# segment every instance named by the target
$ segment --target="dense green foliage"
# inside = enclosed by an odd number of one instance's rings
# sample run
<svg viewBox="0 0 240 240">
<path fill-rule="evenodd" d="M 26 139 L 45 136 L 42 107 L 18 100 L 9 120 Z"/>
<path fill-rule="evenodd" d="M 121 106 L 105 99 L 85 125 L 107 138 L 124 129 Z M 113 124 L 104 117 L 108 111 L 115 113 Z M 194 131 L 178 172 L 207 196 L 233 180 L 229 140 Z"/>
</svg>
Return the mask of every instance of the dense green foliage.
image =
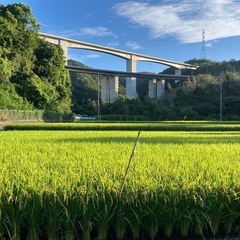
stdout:
<svg viewBox="0 0 240 240">
<path fill-rule="evenodd" d="M 0 82 L 1 86 L 0 93 L 0 109 L 13 109 L 28 110 L 37 109 L 46 111 L 63 112 L 70 112 L 71 102 L 71 84 L 68 72 L 64 67 L 63 50 L 59 47 L 40 39 L 38 32 L 39 26 L 33 16 L 29 7 L 21 3 L 11 4 L 6 6 L 0 5 Z"/>
<path fill-rule="evenodd" d="M 222 114 L 224 120 L 240 120 L 239 106 L 240 100 L 240 94 L 239 90 L 240 84 L 240 61 L 232 60 L 228 62 L 216 62 L 208 60 L 200 60 L 194 59 L 187 62 L 199 66 L 194 73 L 195 76 L 187 81 L 176 83 L 170 81 L 166 81 L 166 95 L 160 99 L 148 99 L 148 81 L 143 79 L 138 79 L 137 84 L 137 89 L 138 95 L 137 99 L 128 99 L 121 93 L 118 99 L 113 104 L 101 104 L 100 111 L 103 120 L 181 120 L 185 119 L 190 120 L 213 120 L 220 119 L 220 74 L 222 78 Z M 96 86 L 91 89 L 91 99 L 95 100 L 88 105 L 87 103 L 75 102 L 74 109 L 76 113 L 96 115 L 97 113 L 96 105 L 97 99 L 97 91 Z M 77 96 L 84 95 L 86 99 L 89 93 L 83 89 L 80 91 L 76 90 L 73 95 L 78 94 Z M 162 72 L 168 74 L 174 74 L 174 69 L 170 68 Z M 188 71 L 182 70 L 182 74 L 192 74 Z M 123 80 L 120 80 L 121 87 L 123 87 Z M 82 79 L 88 80 L 85 76 L 82 76 Z M 97 80 L 93 78 L 91 80 Z"/>
<path fill-rule="evenodd" d="M 96 110 L 97 94 L 97 77 L 94 75 L 87 74 L 74 72 L 70 72 L 71 79 L 72 83 L 72 101 L 73 103 L 72 110 L 75 114 L 76 113 L 93 114 L 91 113 L 98 111 Z M 70 65 L 84 67 L 88 68 L 87 67 L 80 63 L 76 61 L 70 60 L 68 60 L 68 64 Z"/>
<path fill-rule="evenodd" d="M 137 134 L 137 131 L 64 131 L 0 131 L 0 180 L 1 184 L 0 195 L 0 235 L 2 239 L 28 239 L 32 240 L 41 239 L 82 239 L 86 240 L 93 239 L 103 240 L 108 239 L 163 239 L 164 235 L 172 239 L 182 236 L 196 237 L 225 236 L 239 236 L 239 223 L 240 219 L 239 210 L 240 189 L 239 180 L 240 174 L 239 143 L 240 137 L 239 132 L 141 132 L 134 159 L 131 163 L 122 194 L 118 194 Z"/>
</svg>

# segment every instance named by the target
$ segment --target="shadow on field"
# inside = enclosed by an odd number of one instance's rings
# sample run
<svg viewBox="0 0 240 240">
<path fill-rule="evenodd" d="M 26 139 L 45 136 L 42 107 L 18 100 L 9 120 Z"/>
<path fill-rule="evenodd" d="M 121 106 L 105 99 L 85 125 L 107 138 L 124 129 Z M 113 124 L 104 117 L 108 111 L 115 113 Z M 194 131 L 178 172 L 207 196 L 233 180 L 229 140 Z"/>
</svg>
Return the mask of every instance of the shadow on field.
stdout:
<svg viewBox="0 0 240 240">
<path fill-rule="evenodd" d="M 186 136 L 181 136 L 173 137 L 169 136 L 151 137 L 145 137 L 144 140 L 145 143 L 154 144 L 204 144 L 220 144 L 239 143 L 240 145 L 240 134 L 230 134 L 232 135 L 226 134 L 227 135 L 222 134 L 222 133 L 218 135 L 217 136 L 215 132 L 212 136 L 211 134 L 205 135 L 207 134 L 198 133 L 196 137 L 196 135 L 192 136 L 189 134 Z M 142 139 L 139 140 L 142 141 Z"/>
<path fill-rule="evenodd" d="M 240 133 L 214 133 L 187 133 L 185 136 L 184 132 L 181 136 L 161 136 L 163 135 L 158 136 L 154 135 L 155 136 L 147 136 L 142 132 L 138 141 L 145 144 L 178 144 L 176 145 L 183 144 L 219 144 L 240 143 Z M 135 143 L 136 137 L 109 136 L 109 135 L 98 137 L 96 133 L 96 137 L 90 137 L 86 136 L 82 137 L 77 136 L 69 137 L 65 137 L 54 139 L 49 139 L 49 143 L 50 142 L 57 143 L 75 143 L 79 142 L 100 143 Z M 44 142 L 48 141 L 48 140 L 44 139 Z"/>
</svg>

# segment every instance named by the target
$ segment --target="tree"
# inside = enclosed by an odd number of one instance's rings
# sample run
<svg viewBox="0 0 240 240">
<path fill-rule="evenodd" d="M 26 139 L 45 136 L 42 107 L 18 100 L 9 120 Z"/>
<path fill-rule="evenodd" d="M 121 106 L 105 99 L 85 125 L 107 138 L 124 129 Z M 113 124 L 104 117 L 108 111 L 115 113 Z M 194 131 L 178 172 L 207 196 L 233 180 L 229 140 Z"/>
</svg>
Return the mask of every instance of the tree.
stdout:
<svg viewBox="0 0 240 240">
<path fill-rule="evenodd" d="M 34 61 L 35 65 L 33 71 L 41 80 L 43 85 L 46 87 L 45 91 L 48 97 L 45 102 L 46 104 L 45 106 L 48 110 L 64 112 L 64 111 L 69 112 L 71 111 L 71 82 L 68 70 L 64 68 L 65 62 L 63 51 L 61 47 L 52 44 L 45 41 L 41 39 L 38 39 L 38 47 L 35 51 L 36 60 Z"/>
<path fill-rule="evenodd" d="M 68 71 L 64 68 L 65 61 L 63 51 L 60 46 L 56 46 L 45 41 L 40 38 L 38 33 L 39 25 L 32 14 L 30 7 L 27 6 L 21 3 L 11 4 L 6 6 L 0 5 L 0 83 L 13 86 L 16 95 L 29 102 L 29 106 L 33 106 L 38 109 L 44 109 L 49 111 L 66 112 L 71 112 L 71 83 Z M 11 88 L 6 87 L 4 91 L 10 91 Z M 3 102 L 0 102 L 0 108 L 3 106 Z M 11 93 L 9 96 L 13 96 Z"/>
</svg>

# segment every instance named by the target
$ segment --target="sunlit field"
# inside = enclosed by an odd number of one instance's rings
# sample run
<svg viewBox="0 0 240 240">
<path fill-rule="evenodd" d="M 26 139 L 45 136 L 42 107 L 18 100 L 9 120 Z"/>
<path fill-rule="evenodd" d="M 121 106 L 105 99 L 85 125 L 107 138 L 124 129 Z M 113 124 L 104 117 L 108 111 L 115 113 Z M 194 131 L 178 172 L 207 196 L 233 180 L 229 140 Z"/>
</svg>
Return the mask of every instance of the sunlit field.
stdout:
<svg viewBox="0 0 240 240">
<path fill-rule="evenodd" d="M 240 230 L 240 132 L 194 132 L 178 131 L 150 132 L 142 131 L 124 184 L 122 195 L 120 190 L 138 131 L 68 131 L 0 131 L 0 179 L 1 183 L 0 196 L 0 237 L 8 239 L 103 239 L 159 239 L 165 237 L 188 237 L 239 236 Z"/>
</svg>

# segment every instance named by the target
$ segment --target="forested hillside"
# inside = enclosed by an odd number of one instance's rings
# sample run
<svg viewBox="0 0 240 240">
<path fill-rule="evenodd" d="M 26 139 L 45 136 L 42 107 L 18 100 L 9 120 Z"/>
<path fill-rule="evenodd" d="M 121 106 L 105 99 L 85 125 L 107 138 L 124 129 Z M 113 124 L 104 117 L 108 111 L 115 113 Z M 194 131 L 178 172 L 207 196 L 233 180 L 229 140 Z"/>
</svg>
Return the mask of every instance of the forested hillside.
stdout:
<svg viewBox="0 0 240 240">
<path fill-rule="evenodd" d="M 33 15 L 29 7 L 21 3 L 5 5 L 0 5 L 0 109 L 17 110 L 40 110 L 46 113 L 59 113 L 64 114 L 72 113 L 92 115 L 97 115 L 98 76 L 67 71 L 64 66 L 65 61 L 61 47 L 47 42 L 40 38 L 38 31 L 40 27 Z M 193 59 L 186 62 L 198 66 L 193 78 L 187 81 L 178 83 L 166 82 L 166 95 L 160 99 L 148 99 L 148 83 L 146 79 L 137 79 L 137 88 L 138 98 L 130 100 L 125 97 L 125 80 L 120 78 L 119 97 L 113 104 L 102 104 L 100 98 L 100 112 L 102 119 L 117 120 L 166 120 L 219 119 L 221 110 L 224 120 L 240 119 L 240 61 L 234 60 L 219 62 L 202 59 Z M 174 68 L 168 68 L 161 73 L 174 74 Z M 83 66 L 83 64 L 69 59 L 69 64 Z M 188 69 L 181 74 L 191 75 Z M 220 92 L 220 86 L 222 86 L 222 99 Z M 223 81 L 221 85 L 219 75 Z"/>
<path fill-rule="evenodd" d="M 146 79 L 137 79 L 137 89 L 138 95 L 137 99 L 128 100 L 124 95 L 124 91 L 121 92 L 118 100 L 111 104 L 101 104 L 101 111 L 102 119 L 115 120 L 202 120 L 216 120 L 220 119 L 220 102 L 222 102 L 222 112 L 223 120 L 240 120 L 240 61 L 233 60 L 229 61 L 219 62 L 201 59 L 194 59 L 186 62 L 198 66 L 197 70 L 194 73 L 194 77 L 190 80 L 178 83 L 166 82 L 166 95 L 160 99 L 150 99 L 147 97 L 148 87 L 148 83 Z M 71 75 L 73 83 L 73 97 L 80 97 L 81 101 L 73 101 L 74 108 L 78 113 L 97 114 L 96 106 L 97 98 L 97 79 L 93 77 L 75 73 Z M 174 69 L 169 68 L 161 73 L 170 74 L 174 74 Z M 222 82 L 222 101 L 220 98 L 220 75 Z M 90 102 L 82 101 L 81 96 L 84 96 L 85 99 L 93 99 Z M 76 82 L 81 85 L 84 89 L 77 88 Z M 84 88 L 82 82 L 86 85 L 88 84 L 88 88 Z M 192 73 L 183 71 L 183 74 L 190 74 Z M 121 89 L 124 87 L 123 80 L 122 81 Z"/>
<path fill-rule="evenodd" d="M 1 85 L 0 92 L 0 109 L 18 109 L 25 110 L 40 109 L 44 111 L 63 112 L 71 112 L 71 83 L 69 74 L 64 65 L 63 50 L 59 47 L 40 39 L 38 32 L 39 26 L 34 17 L 29 7 L 21 3 L 11 4 L 6 6 L 0 5 L 0 81 Z"/>
</svg>

